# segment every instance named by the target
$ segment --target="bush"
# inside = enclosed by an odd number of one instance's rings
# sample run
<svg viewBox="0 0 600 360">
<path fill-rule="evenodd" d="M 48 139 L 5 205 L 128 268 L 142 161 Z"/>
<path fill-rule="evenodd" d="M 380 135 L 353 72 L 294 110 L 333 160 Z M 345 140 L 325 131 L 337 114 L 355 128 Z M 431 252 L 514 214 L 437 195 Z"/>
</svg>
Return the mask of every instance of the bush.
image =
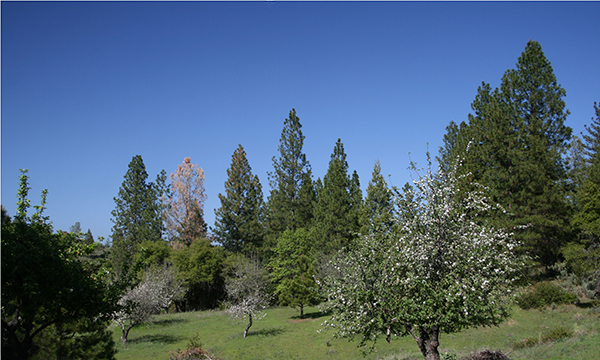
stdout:
<svg viewBox="0 0 600 360">
<path fill-rule="evenodd" d="M 536 338 L 527 338 L 513 344 L 513 349 L 520 349 L 534 346 L 540 344 L 559 340 L 572 337 L 574 333 L 573 331 L 565 327 L 561 326 L 555 328 L 550 331 L 543 334 Z"/>
<path fill-rule="evenodd" d="M 533 288 L 525 293 L 517 297 L 517 304 L 523 309 L 540 308 L 555 304 L 557 305 L 577 301 L 577 296 L 564 290 L 560 287 L 550 282 L 541 282 L 533 286 Z"/>
<path fill-rule="evenodd" d="M 219 358 L 209 353 L 205 350 L 201 348 L 197 347 L 191 347 L 183 351 L 178 349 L 177 352 L 170 351 L 169 360 L 220 360 Z"/>
<path fill-rule="evenodd" d="M 509 357 L 501 351 L 500 350 L 494 351 L 486 349 L 480 351 L 465 358 L 463 359 L 466 360 L 509 360 Z"/>
</svg>

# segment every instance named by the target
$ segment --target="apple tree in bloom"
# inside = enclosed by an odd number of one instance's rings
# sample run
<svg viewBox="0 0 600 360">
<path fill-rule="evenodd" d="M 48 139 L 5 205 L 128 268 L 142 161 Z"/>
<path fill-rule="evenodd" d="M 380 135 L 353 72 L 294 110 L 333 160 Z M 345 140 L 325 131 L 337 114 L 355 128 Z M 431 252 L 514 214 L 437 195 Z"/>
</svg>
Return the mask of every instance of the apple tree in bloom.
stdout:
<svg viewBox="0 0 600 360">
<path fill-rule="evenodd" d="M 406 186 L 402 193 L 396 191 L 396 208 L 395 219 L 399 225 L 398 231 L 375 230 L 360 238 L 352 250 L 334 260 L 340 274 L 320 280 L 329 300 L 325 307 L 334 315 L 322 325 L 335 330 L 335 337 L 359 338 L 362 346 L 371 343 L 373 349 L 378 336 L 385 336 L 388 343 L 392 336 L 412 335 L 426 360 L 439 360 L 439 334 L 456 332 L 468 327 L 497 325 L 509 315 L 510 305 L 509 298 L 511 285 L 516 279 L 524 259 L 515 257 L 513 250 L 517 244 L 510 233 L 488 226 L 481 215 L 495 207 L 488 202 L 485 187 L 474 186 L 475 191 L 463 191 L 457 184 L 466 181 L 456 174 L 461 162 L 457 161 L 455 166 L 446 173 L 441 171 L 433 173 L 430 166 L 421 172 L 412 166 L 417 178 L 412 186 Z"/>
<path fill-rule="evenodd" d="M 136 286 L 128 289 L 118 301 L 119 310 L 114 315 L 114 321 L 121 326 L 122 332 L 122 341 L 126 345 L 129 332 L 132 328 L 149 320 L 151 316 L 158 314 L 163 310 L 168 309 L 176 297 L 182 295 L 182 281 L 177 278 L 177 272 L 174 267 L 164 266 L 151 269 L 146 272 L 142 281 Z"/>
<path fill-rule="evenodd" d="M 236 261 L 232 267 L 231 274 L 226 280 L 225 285 L 228 299 L 225 304 L 228 312 L 232 318 L 243 320 L 248 319 L 248 324 L 244 331 L 243 338 L 246 338 L 249 329 L 253 323 L 253 319 L 258 320 L 267 315 L 263 310 L 269 305 L 270 297 L 268 290 L 268 283 L 265 279 L 266 275 L 264 270 L 256 259 L 248 259 L 242 256 L 238 256 Z"/>
<path fill-rule="evenodd" d="M 166 208 L 164 214 L 167 231 L 171 241 L 177 240 L 182 242 L 187 246 L 191 245 L 192 240 L 206 236 L 206 224 L 204 220 L 204 204 L 206 197 L 203 183 L 205 178 L 203 169 L 198 166 L 191 163 L 191 157 L 186 157 L 182 164 L 178 165 L 177 172 L 170 174 L 171 186 L 171 191 L 169 195 L 165 200 L 166 204 Z"/>
</svg>

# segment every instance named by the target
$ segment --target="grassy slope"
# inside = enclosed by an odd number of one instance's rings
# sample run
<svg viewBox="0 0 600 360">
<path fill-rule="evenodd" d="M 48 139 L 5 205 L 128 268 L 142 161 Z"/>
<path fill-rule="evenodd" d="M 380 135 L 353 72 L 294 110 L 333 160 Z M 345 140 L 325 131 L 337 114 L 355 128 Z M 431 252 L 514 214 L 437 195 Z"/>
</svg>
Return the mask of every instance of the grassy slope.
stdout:
<svg viewBox="0 0 600 360">
<path fill-rule="evenodd" d="M 224 312 L 216 311 L 169 314 L 156 317 L 152 323 L 134 328 L 130 332 L 128 345 L 123 346 L 120 341 L 120 328 L 115 328 L 115 340 L 118 344 L 117 360 L 138 359 L 142 360 L 169 359 L 168 352 L 186 348 L 190 338 L 197 332 L 202 343 L 205 348 L 227 360 L 264 359 L 416 359 L 422 358 L 413 339 L 408 337 L 394 339 L 390 345 L 382 339 L 377 345 L 377 351 L 364 357 L 357 347 L 358 342 L 348 342 L 344 340 L 331 340 L 328 347 L 327 340 L 331 339 L 331 333 L 317 333 L 325 317 L 321 317 L 315 308 L 308 308 L 307 319 L 299 320 L 297 311 L 289 308 L 274 308 L 268 310 L 265 318 L 254 323 L 246 340 L 241 337 L 246 324 L 230 320 Z M 470 329 L 456 334 L 443 334 L 440 339 L 440 351 L 461 356 L 482 348 L 499 349 L 510 353 L 511 359 L 596 359 L 600 353 L 600 324 L 598 314 L 571 306 L 562 306 L 555 310 L 540 311 L 536 310 L 515 310 L 514 316 L 499 327 Z M 511 344 L 525 338 L 536 337 L 555 326 L 564 326 L 573 330 L 576 334 L 573 338 L 522 350 L 513 350 Z"/>
</svg>

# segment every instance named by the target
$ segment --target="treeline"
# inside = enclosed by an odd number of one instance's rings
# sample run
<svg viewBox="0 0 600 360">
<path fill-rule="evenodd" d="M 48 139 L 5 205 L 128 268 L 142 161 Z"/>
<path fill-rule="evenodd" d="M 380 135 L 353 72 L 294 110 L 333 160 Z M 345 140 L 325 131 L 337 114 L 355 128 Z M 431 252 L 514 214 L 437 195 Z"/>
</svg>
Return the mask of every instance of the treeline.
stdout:
<svg viewBox="0 0 600 360">
<path fill-rule="evenodd" d="M 341 138 L 334 144 L 327 173 L 316 179 L 303 149 L 304 136 L 299 118 L 293 108 L 284 122 L 277 155 L 272 158 L 273 170 L 268 175 L 269 191 L 265 199 L 259 178 L 253 174 L 242 145 L 235 149 L 213 226 L 204 221 L 204 171 L 187 157 L 168 178 L 164 170 L 151 182 L 141 156 L 133 156 L 116 197 L 110 246 L 91 244 L 91 232 L 82 235 L 78 226 L 70 233 L 55 233 L 42 214 L 44 203 L 33 217 L 27 217 L 27 178 L 22 178 L 18 212 L 14 219 L 2 213 L 2 355 L 8 358 L 44 358 L 49 353 L 95 351 L 94 358 L 112 358 L 114 352 L 76 343 L 86 341 L 85 334 L 108 349 L 113 346 L 103 326 L 117 316 L 126 343 L 128 331 L 146 318 L 134 314 L 145 301 L 145 315 L 162 311 L 185 311 L 215 308 L 226 302 L 231 277 L 240 270 L 240 258 L 250 259 L 265 279 L 268 298 L 274 304 L 302 307 L 324 301 L 334 302 L 331 293 L 322 292 L 319 286 L 344 273 L 335 263 L 342 253 L 359 262 L 368 254 L 364 239 L 378 237 L 377 249 L 394 247 L 389 239 L 401 239 L 411 232 L 428 232 L 416 222 L 411 229 L 405 225 L 422 215 L 415 205 L 415 184 L 406 184 L 403 189 L 390 188 L 381 173 L 381 164 L 376 161 L 364 197 L 357 172 L 350 170 Z M 600 154 L 600 106 L 594 103 L 595 117 L 580 139 L 564 124 L 569 113 L 564 104 L 565 90 L 558 84 L 550 63 L 537 42 L 530 40 L 514 68 L 506 71 L 497 90 L 484 83 L 480 86 L 467 121 L 449 124 L 437 157 L 441 175 L 430 182 L 435 187 L 445 183 L 453 173 L 451 201 L 470 203 L 472 191 L 480 191 L 497 206 L 477 216 L 477 224 L 513 234 L 518 244 L 513 255 L 528 259 L 528 275 L 552 276 L 564 271 L 578 278 L 573 282 L 591 297 L 600 295 Z M 48 244 L 61 243 L 52 261 L 78 263 L 78 272 L 93 280 L 91 295 L 72 301 L 73 311 L 55 296 L 56 313 L 49 317 L 45 300 L 34 306 L 27 299 L 37 299 L 44 274 L 61 272 L 23 249 L 36 247 L 27 236 L 32 231 L 50 239 Z M 52 289 L 44 295 L 68 292 L 69 284 Z M 149 285 L 163 297 L 149 300 Z M 31 270 L 40 272 L 30 280 L 24 281 Z M 98 305 L 82 312 L 88 300 Z M 29 270 L 22 265 L 33 261 L 39 264 Z M 478 205 L 464 213 L 473 217 Z M 440 213 L 436 221 L 441 224 L 446 215 Z M 73 332 L 81 335 L 63 341 Z M 395 325 L 388 325 L 388 338 Z"/>
</svg>

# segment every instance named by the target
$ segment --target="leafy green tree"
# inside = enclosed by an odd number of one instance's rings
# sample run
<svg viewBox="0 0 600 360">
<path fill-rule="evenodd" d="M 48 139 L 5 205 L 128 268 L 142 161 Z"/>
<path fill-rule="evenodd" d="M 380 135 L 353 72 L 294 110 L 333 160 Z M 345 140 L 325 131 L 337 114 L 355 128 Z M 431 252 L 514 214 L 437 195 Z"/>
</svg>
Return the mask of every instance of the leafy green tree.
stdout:
<svg viewBox="0 0 600 360">
<path fill-rule="evenodd" d="M 54 330 L 79 334 L 81 341 L 78 345 L 85 346 L 86 341 L 106 329 L 106 319 L 102 316 L 111 312 L 115 300 L 112 291 L 107 288 L 94 264 L 81 259 L 94 250 L 94 246 L 86 246 L 73 234 L 60 231 L 54 232 L 48 218 L 42 215 L 45 208 L 47 190 L 42 191 L 42 204 L 36 207 L 35 215 L 29 216 L 30 201 L 27 197 L 29 189 L 27 171 L 22 169 L 15 219 L 10 219 L 3 209 L 2 214 L 1 256 L 2 288 L 2 359 L 29 359 L 37 355 L 44 356 L 38 351 L 45 351 L 43 339 L 53 338 L 58 347 L 64 347 L 67 341 L 57 336 Z M 105 356 L 98 358 L 112 359 L 115 352 L 111 341 L 98 343 L 98 347 L 103 347 Z M 50 357 L 58 356 L 54 347 Z M 95 329 L 85 328 L 85 324 L 95 326 Z"/>
<path fill-rule="evenodd" d="M 362 200 L 362 196 L 358 182 L 358 176 L 356 172 L 352 178 L 348 174 L 348 166 L 343 145 L 339 138 L 335 145 L 329 164 L 328 170 L 322 181 L 318 181 L 317 190 L 317 200 L 314 207 L 314 224 L 318 237 L 317 242 L 321 250 L 326 253 L 331 253 L 351 244 L 351 243 L 359 229 L 358 224 L 359 211 Z"/>
<path fill-rule="evenodd" d="M 112 229 L 112 242 L 111 261 L 117 278 L 123 278 L 127 277 L 137 245 L 146 240 L 155 241 L 161 241 L 164 229 L 162 221 L 162 206 L 161 199 L 166 175 L 163 170 L 155 182 L 147 183 L 148 175 L 141 156 L 136 154 L 130 163 L 117 197 L 114 198 L 116 206 L 112 213 L 114 225 Z"/>
<path fill-rule="evenodd" d="M 568 114 L 563 99 L 566 92 L 557 82 L 551 65 L 537 42 L 529 41 L 524 51 L 518 59 L 515 69 L 506 70 L 500 88 L 492 90 L 489 84 L 482 84 L 472 105 L 475 114 L 470 114 L 468 124 L 450 125 L 439 157 L 446 168 L 448 163 L 464 155 L 463 173 L 471 175 L 463 181 L 466 186 L 473 181 L 489 187 L 492 200 L 501 204 L 508 212 L 499 211 L 489 214 L 497 226 L 513 229 L 522 244 L 519 250 L 532 254 L 542 265 L 551 265 L 559 258 L 558 250 L 569 234 L 571 209 L 568 200 L 567 172 L 565 156 L 572 130 L 564 124 Z M 471 141 L 471 147 L 468 153 L 464 153 L 465 145 Z"/>
<path fill-rule="evenodd" d="M 299 119 L 296 115 L 296 110 L 292 109 L 285 120 L 278 149 L 279 157 L 272 157 L 274 171 L 269 173 L 269 179 L 271 190 L 267 204 L 266 222 L 267 228 L 267 246 L 272 247 L 276 245 L 277 239 L 287 229 L 294 231 L 299 228 L 309 226 L 313 216 L 313 203 L 315 195 L 313 185 L 311 168 L 306 156 L 302 151 L 305 136 L 301 132 L 302 126 Z"/>
<path fill-rule="evenodd" d="M 307 256 L 313 258 L 316 251 L 314 241 L 315 232 L 314 229 L 299 228 L 295 231 L 287 230 L 281 235 L 277 244 L 273 251 L 273 255 L 268 264 L 268 266 L 271 270 L 270 274 L 272 283 L 277 286 L 286 279 L 292 279 L 294 275 L 297 264 L 297 259 L 301 256 Z M 279 295 L 279 290 L 276 290 L 276 294 Z"/>
<path fill-rule="evenodd" d="M 361 228 L 360 233 L 364 235 L 375 229 L 382 228 L 391 231 L 394 224 L 393 216 L 394 206 L 392 193 L 387 184 L 381 172 L 381 166 L 379 161 L 376 161 L 373 168 L 372 178 L 367 187 L 365 200 L 361 207 L 360 218 L 360 222 Z"/>
<path fill-rule="evenodd" d="M 206 224 L 204 220 L 204 204 L 206 197 L 203 184 L 205 178 L 203 169 L 198 165 L 191 164 L 191 157 L 186 157 L 182 164 L 178 165 L 177 171 L 170 176 L 171 182 L 171 190 L 165 198 L 166 201 L 164 214 L 167 232 L 172 243 L 175 247 L 177 242 L 181 242 L 188 247 L 194 239 L 206 237 Z"/>
<path fill-rule="evenodd" d="M 174 264 L 179 270 L 180 278 L 184 280 L 185 295 L 182 299 L 175 301 L 178 310 L 185 311 L 212 309 L 217 306 L 219 302 L 223 300 L 225 296 L 223 267 L 224 267 L 225 256 L 222 247 L 212 245 L 208 239 L 194 239 L 188 248 L 174 249 L 171 257 Z"/>
<path fill-rule="evenodd" d="M 398 199 L 398 206 L 404 208 L 396 214 L 396 219 L 403 227 L 399 232 L 375 231 L 359 238 L 357 246 L 347 254 L 339 253 L 336 265 L 343 276 L 332 276 L 321 281 L 329 299 L 326 309 L 334 313 L 324 326 L 334 328 L 337 337 L 353 338 L 359 336 L 362 345 L 373 341 L 373 348 L 377 339 L 382 334 L 389 342 L 392 335 L 412 335 L 426 360 L 439 360 L 439 334 L 456 332 L 468 327 L 496 325 L 509 315 L 510 302 L 506 301 L 523 261 L 511 252 L 517 244 L 508 233 L 488 226 L 483 214 L 493 208 L 482 187 L 474 186 L 475 190 L 461 196 L 461 176 L 457 174 L 457 162 L 449 173 L 432 173 L 430 166 L 422 176 L 418 171 L 414 187 L 405 187 L 410 192 Z"/>
<path fill-rule="evenodd" d="M 305 255 L 300 255 L 296 261 L 295 276 L 291 279 L 284 279 L 279 288 L 279 300 L 282 305 L 288 305 L 292 307 L 298 307 L 300 310 L 300 318 L 304 319 L 304 306 L 315 305 L 320 304 L 318 286 L 314 278 L 316 273 L 309 257 Z"/>
<path fill-rule="evenodd" d="M 253 175 L 243 147 L 239 145 L 232 157 L 231 167 L 227 171 L 228 178 L 225 184 L 225 195 L 219 194 L 221 207 L 215 210 L 215 226 L 214 233 L 217 239 L 225 249 L 234 252 L 254 252 L 261 249 L 264 235 L 264 223 L 263 208 L 264 204 L 261 184 L 257 176 Z"/>
</svg>

